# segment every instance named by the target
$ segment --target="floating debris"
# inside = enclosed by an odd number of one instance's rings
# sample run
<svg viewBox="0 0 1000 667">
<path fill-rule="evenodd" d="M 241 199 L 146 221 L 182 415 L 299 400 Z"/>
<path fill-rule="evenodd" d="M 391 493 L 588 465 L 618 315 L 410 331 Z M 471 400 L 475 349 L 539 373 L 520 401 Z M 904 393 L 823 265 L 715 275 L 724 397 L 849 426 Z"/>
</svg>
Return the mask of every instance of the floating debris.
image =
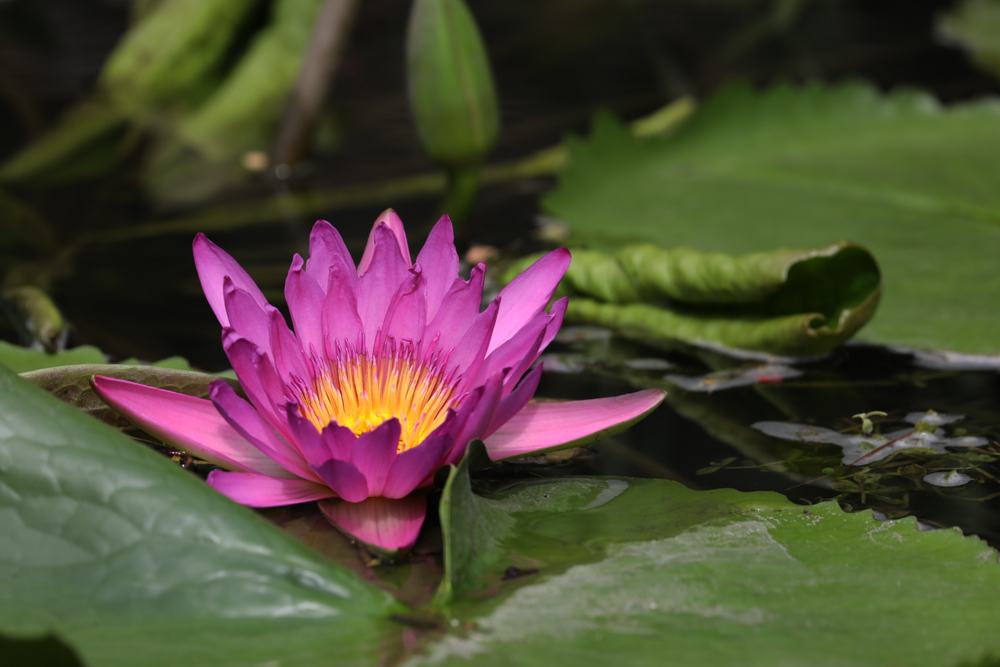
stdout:
<svg viewBox="0 0 1000 667">
<path fill-rule="evenodd" d="M 768 363 L 716 372 L 700 376 L 687 376 L 676 374 L 667 374 L 664 378 L 688 391 L 711 393 L 715 391 L 760 383 L 773 382 L 778 382 L 803 375 L 803 371 L 783 364 L 775 363 Z"/>
<path fill-rule="evenodd" d="M 928 410 L 925 412 L 910 412 L 904 418 L 905 422 L 916 424 L 922 421 L 928 424 L 935 425 L 944 425 L 953 423 L 959 421 L 966 415 L 939 413 L 933 410 Z"/>
<path fill-rule="evenodd" d="M 958 471 L 952 470 L 953 471 L 931 473 L 924 476 L 923 481 L 929 484 L 940 487 L 955 487 L 962 486 L 974 480 L 974 478 Z"/>
<path fill-rule="evenodd" d="M 846 465 L 860 464 L 865 465 L 880 461 L 901 450 L 918 450 L 930 454 L 942 454 L 946 452 L 946 447 L 981 447 L 989 444 L 987 439 L 976 436 L 946 437 L 935 433 L 919 432 L 908 429 L 899 430 L 881 435 L 847 434 L 821 427 L 783 422 L 763 421 L 752 424 L 753 428 L 773 437 L 794 441 L 837 445 L 843 448 L 842 463 Z"/>
</svg>

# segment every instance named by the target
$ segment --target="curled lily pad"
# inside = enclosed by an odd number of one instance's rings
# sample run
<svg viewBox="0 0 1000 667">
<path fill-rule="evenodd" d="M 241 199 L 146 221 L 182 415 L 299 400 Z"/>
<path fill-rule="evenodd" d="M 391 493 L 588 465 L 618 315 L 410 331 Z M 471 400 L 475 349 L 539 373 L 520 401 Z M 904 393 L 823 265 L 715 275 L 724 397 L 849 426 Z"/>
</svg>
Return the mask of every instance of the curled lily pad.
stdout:
<svg viewBox="0 0 1000 667">
<path fill-rule="evenodd" d="M 923 481 L 934 486 L 945 487 L 956 487 L 964 485 L 974 480 L 971 476 L 957 471 L 949 471 L 945 472 L 939 472 L 931 473 L 923 477 Z"/>
<path fill-rule="evenodd" d="M 559 295 L 571 295 L 566 317 L 568 321 L 608 327 L 624 335 L 645 341 L 718 346 L 791 356 L 823 354 L 847 340 L 871 318 L 881 297 L 881 279 L 877 264 L 867 249 L 842 241 L 822 249 L 808 250 L 784 249 L 738 256 L 699 252 L 688 248 L 663 249 L 652 245 L 627 246 L 612 254 L 574 249 L 572 264 L 561 284 Z M 518 262 L 505 276 L 509 281 L 523 266 Z"/>
</svg>

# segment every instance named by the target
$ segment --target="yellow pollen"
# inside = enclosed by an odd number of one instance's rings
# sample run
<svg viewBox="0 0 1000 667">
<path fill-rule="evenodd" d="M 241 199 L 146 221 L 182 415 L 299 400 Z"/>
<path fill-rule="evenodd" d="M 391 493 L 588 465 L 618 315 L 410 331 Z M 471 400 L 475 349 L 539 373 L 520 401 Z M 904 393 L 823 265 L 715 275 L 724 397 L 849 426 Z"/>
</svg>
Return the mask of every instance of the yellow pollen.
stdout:
<svg viewBox="0 0 1000 667">
<path fill-rule="evenodd" d="M 320 431 L 333 421 L 359 435 L 373 430 L 386 421 L 396 417 L 400 421 L 401 431 L 398 449 L 400 453 L 418 445 L 446 419 L 448 408 L 457 407 L 455 399 L 456 386 L 440 369 L 415 362 L 406 355 L 390 353 L 375 355 L 351 355 L 329 362 L 329 366 L 310 382 L 304 383 L 297 399 L 301 415 L 307 419 Z"/>
</svg>

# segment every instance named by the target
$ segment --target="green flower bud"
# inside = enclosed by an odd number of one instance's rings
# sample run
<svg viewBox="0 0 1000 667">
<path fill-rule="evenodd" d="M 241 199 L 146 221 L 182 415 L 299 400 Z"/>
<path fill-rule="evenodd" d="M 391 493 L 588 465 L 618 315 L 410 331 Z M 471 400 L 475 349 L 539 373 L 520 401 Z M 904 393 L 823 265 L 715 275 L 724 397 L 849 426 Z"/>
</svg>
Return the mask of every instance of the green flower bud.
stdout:
<svg viewBox="0 0 1000 667">
<path fill-rule="evenodd" d="M 409 22 L 406 45 L 409 95 L 418 134 L 425 150 L 432 159 L 446 166 L 457 167 L 475 164 L 482 161 L 495 143 L 499 130 L 499 113 L 495 88 L 484 44 L 473 18 L 463 0 L 414 0 Z"/>
</svg>

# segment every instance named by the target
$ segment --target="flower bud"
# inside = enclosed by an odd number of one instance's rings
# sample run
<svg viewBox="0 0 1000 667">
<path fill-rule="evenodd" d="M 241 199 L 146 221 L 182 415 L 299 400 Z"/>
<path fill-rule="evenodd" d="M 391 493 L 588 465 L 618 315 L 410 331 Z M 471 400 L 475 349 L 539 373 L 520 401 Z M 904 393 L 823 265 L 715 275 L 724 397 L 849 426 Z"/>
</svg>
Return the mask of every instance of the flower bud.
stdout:
<svg viewBox="0 0 1000 667">
<path fill-rule="evenodd" d="M 479 163 L 483 160 L 496 141 L 499 129 L 499 114 L 495 88 L 484 44 L 474 20 L 463 0 L 414 0 L 409 22 L 406 47 L 409 96 L 418 134 L 425 150 L 432 159 L 446 166 L 457 167 Z"/>
</svg>

